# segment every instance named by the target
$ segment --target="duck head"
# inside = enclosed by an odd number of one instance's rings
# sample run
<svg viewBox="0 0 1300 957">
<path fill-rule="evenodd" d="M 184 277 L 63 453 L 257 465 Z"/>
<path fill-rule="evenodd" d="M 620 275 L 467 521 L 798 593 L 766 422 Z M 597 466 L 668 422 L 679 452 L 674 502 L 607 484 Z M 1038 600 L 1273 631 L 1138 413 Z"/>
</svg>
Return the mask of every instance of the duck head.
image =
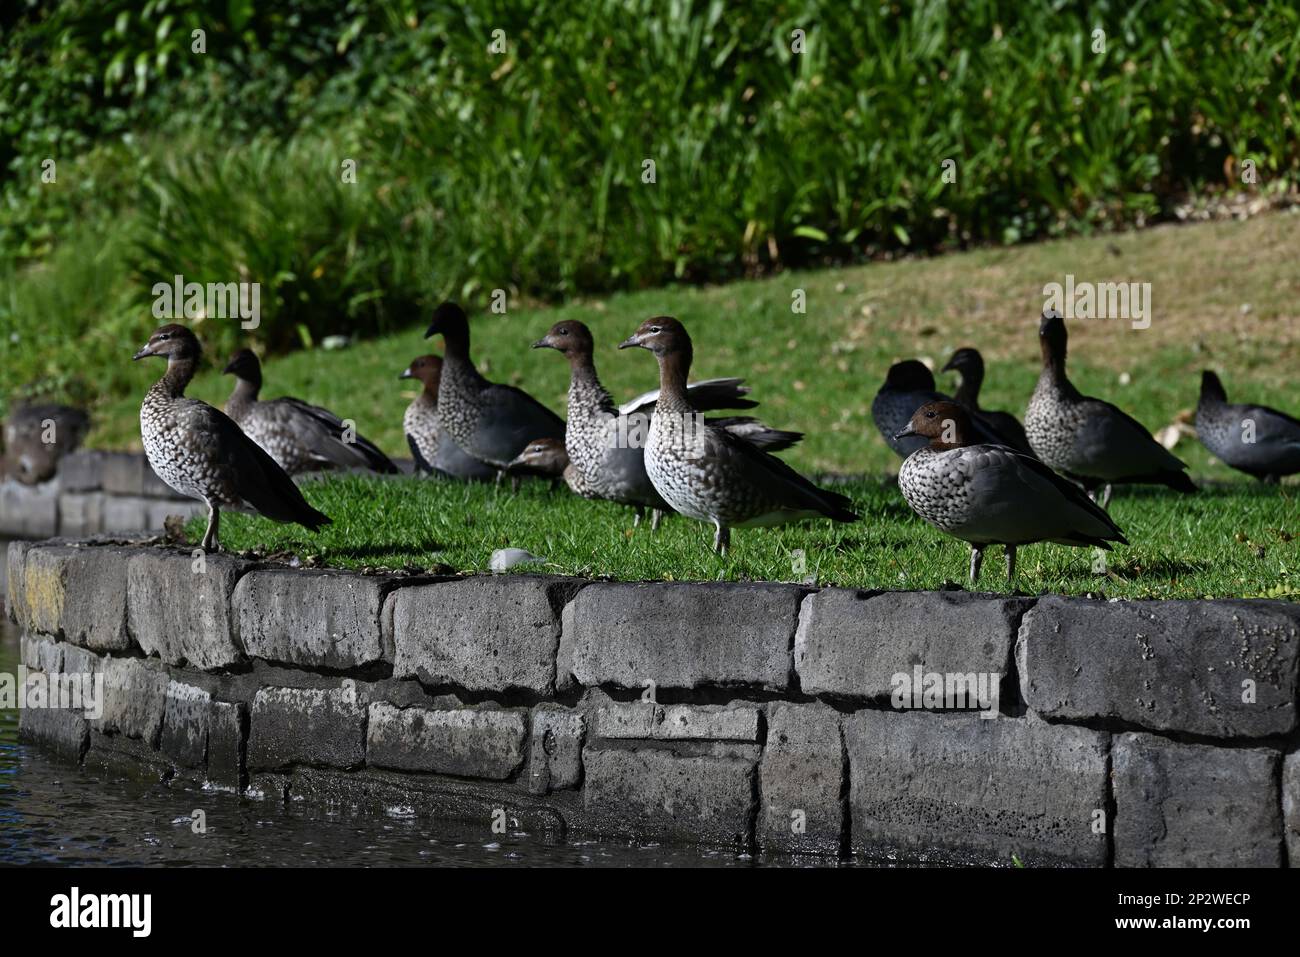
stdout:
<svg viewBox="0 0 1300 957">
<path fill-rule="evenodd" d="M 132 358 L 136 360 L 152 356 L 166 357 L 169 361 L 185 359 L 196 360 L 201 353 L 201 347 L 197 338 L 189 328 L 175 323 L 160 326 L 152 335 L 145 346 L 135 353 Z"/>
<path fill-rule="evenodd" d="M 926 391 L 933 391 L 936 386 L 932 371 L 923 363 L 915 358 L 893 364 L 888 371 L 884 385 L 882 389 L 907 392 Z"/>
<path fill-rule="evenodd" d="M 1068 338 L 1064 318 L 1052 308 L 1042 314 L 1039 331 L 1040 343 L 1043 358 L 1045 362 L 1063 363 L 1066 355 Z"/>
<path fill-rule="evenodd" d="M 532 348 L 552 348 L 571 358 L 591 355 L 594 347 L 592 336 L 587 326 L 581 322 L 572 320 L 558 322 L 552 326 L 545 336 L 532 344 Z"/>
<path fill-rule="evenodd" d="M 953 355 L 941 370 L 943 372 L 956 371 L 965 375 L 983 372 L 983 363 L 982 356 L 976 348 L 964 347 L 955 351 Z"/>
<path fill-rule="evenodd" d="M 465 312 L 457 303 L 445 301 L 435 308 L 431 323 L 425 334 L 425 339 L 437 335 L 442 335 L 446 344 L 448 356 L 468 354 L 469 338 L 469 322 Z"/>
<path fill-rule="evenodd" d="M 692 347 L 690 337 L 682 324 L 675 317 L 661 316 L 645 320 L 634 333 L 619 345 L 619 349 L 637 347 L 646 349 L 659 357 L 685 353 L 690 355 Z"/>
<path fill-rule="evenodd" d="M 260 384 L 261 380 L 260 361 L 253 351 L 245 348 L 239 350 L 233 354 L 223 370 L 223 374 L 233 375 L 240 379 Z"/>
<path fill-rule="evenodd" d="M 570 461 L 563 442 L 555 438 L 540 438 L 529 443 L 506 467 L 507 471 L 534 474 L 557 478 L 562 476 Z"/>
<path fill-rule="evenodd" d="M 909 436 L 921 436 L 930 439 L 930 447 L 936 449 L 955 449 L 969 444 L 968 437 L 972 432 L 968 412 L 954 402 L 940 401 L 928 403 L 916 410 L 908 424 L 893 437 L 897 440 Z"/>
<path fill-rule="evenodd" d="M 408 367 L 399 374 L 398 379 L 415 379 L 420 381 L 427 391 L 436 392 L 440 383 L 442 360 L 438 355 L 429 354 L 420 356 L 412 360 Z"/>
<path fill-rule="evenodd" d="M 1227 401 L 1226 392 L 1217 374 L 1210 370 L 1203 370 L 1201 378 L 1200 402 L 1212 402 L 1223 403 Z"/>
</svg>

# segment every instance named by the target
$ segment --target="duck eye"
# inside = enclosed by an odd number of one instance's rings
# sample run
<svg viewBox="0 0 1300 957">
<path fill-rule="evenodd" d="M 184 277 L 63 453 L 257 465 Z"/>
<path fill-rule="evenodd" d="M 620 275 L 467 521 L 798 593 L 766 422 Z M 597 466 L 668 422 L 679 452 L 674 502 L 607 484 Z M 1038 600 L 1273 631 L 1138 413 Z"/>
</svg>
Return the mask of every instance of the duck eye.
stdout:
<svg viewBox="0 0 1300 957">
<path fill-rule="evenodd" d="M 935 418 L 936 414 L 933 410 L 930 410 L 925 413 L 926 418 L 930 418 L 931 419 Z"/>
<path fill-rule="evenodd" d="M 661 327 L 656 325 L 657 326 L 651 326 L 649 330 L 651 334 L 657 334 L 661 332 Z"/>
</svg>

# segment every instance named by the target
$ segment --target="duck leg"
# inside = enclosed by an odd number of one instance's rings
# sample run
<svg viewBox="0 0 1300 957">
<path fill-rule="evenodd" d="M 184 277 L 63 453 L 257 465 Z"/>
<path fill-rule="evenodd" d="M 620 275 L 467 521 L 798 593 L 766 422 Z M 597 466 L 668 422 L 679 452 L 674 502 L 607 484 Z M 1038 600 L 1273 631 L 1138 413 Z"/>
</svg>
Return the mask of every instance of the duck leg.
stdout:
<svg viewBox="0 0 1300 957">
<path fill-rule="evenodd" d="M 1101 500 L 1099 504 L 1102 509 L 1106 510 L 1112 494 L 1112 485 L 1108 482 L 1103 489 Z"/>
<path fill-rule="evenodd" d="M 664 512 L 658 509 L 652 509 L 651 514 L 651 531 L 657 531 L 663 518 Z"/>
<path fill-rule="evenodd" d="M 714 551 L 721 556 L 725 556 L 729 547 L 730 535 L 730 529 L 721 525 L 720 523 L 715 523 L 715 528 Z"/>
<path fill-rule="evenodd" d="M 1005 551 L 1008 585 L 1014 585 L 1015 578 L 1017 546 L 1008 544 L 1004 547 Z"/>
<path fill-rule="evenodd" d="M 634 508 L 634 521 L 633 526 L 634 528 L 639 527 L 644 516 L 644 507 L 640 505 L 636 505 Z"/>
<path fill-rule="evenodd" d="M 983 546 L 979 546 L 972 544 L 971 549 L 969 574 L 971 585 L 975 584 L 978 579 L 983 557 Z"/>
<path fill-rule="evenodd" d="M 209 521 L 204 535 L 201 542 L 200 547 L 204 553 L 219 551 L 220 547 L 218 538 L 219 526 L 219 506 L 213 500 L 208 500 L 209 514 Z"/>
</svg>

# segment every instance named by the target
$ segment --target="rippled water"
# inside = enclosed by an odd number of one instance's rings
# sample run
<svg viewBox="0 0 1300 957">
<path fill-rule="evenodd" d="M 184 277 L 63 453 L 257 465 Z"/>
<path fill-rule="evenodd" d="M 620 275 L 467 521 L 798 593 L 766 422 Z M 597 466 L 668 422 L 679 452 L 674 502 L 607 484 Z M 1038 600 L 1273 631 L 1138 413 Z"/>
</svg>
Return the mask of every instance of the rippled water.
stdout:
<svg viewBox="0 0 1300 957">
<path fill-rule="evenodd" d="M 485 840 L 481 826 L 377 815 L 354 817 L 296 805 L 288 807 L 177 783 L 162 784 L 92 772 L 46 757 L 37 749 L 17 741 L 18 711 L 0 709 L 0 864 L 241 866 L 256 865 L 330 866 L 435 865 L 458 867 L 527 866 L 697 866 L 748 867 L 777 862 L 729 851 L 604 842 L 549 843 L 521 832 Z M 19 662 L 16 630 L 5 620 L 0 626 L 0 672 L 14 674 Z M 206 834 L 193 834 L 191 814 L 198 808 L 205 812 Z"/>
</svg>

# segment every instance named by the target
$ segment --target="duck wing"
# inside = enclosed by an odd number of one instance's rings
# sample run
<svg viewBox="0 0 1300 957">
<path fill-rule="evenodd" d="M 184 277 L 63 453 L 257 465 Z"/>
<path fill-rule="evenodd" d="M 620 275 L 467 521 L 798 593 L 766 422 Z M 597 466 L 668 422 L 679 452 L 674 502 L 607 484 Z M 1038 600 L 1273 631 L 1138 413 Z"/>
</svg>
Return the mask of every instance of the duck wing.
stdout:
<svg viewBox="0 0 1300 957">
<path fill-rule="evenodd" d="M 710 411 L 720 409 L 744 409 L 756 407 L 759 403 L 742 397 L 750 392 L 749 387 L 743 386 L 743 378 L 714 378 L 689 384 L 686 390 L 692 406 L 698 411 Z M 653 412 L 660 390 L 655 389 L 644 393 L 622 404 L 618 409 L 620 415 L 639 413 L 647 415 Z"/>
<path fill-rule="evenodd" d="M 383 473 L 394 474 L 400 470 L 377 446 L 353 429 L 348 441 L 348 426 L 339 416 L 327 409 L 290 397 L 283 397 L 258 404 L 264 410 L 293 434 L 313 458 L 331 465 L 344 468 L 357 467 Z"/>
</svg>

